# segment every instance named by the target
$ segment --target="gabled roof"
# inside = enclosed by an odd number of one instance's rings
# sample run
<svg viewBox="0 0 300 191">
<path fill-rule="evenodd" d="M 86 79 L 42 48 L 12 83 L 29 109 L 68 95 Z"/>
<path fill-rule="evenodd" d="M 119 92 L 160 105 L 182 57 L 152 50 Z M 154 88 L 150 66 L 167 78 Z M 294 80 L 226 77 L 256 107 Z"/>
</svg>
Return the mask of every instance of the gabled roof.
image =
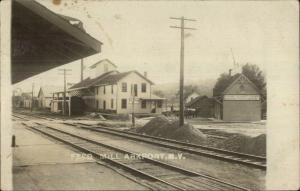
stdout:
<svg viewBox="0 0 300 191">
<path fill-rule="evenodd" d="M 115 72 L 118 72 L 116 71 L 111 71 L 106 73 L 105 73 L 97 77 L 92 79 L 90 78 L 89 77 L 78 83 L 69 88 L 68 90 L 82 89 L 87 88 L 94 85 L 96 83 L 102 79 Z"/>
<path fill-rule="evenodd" d="M 63 87 L 61 86 L 45 86 L 41 87 L 39 91 L 38 96 L 39 97 L 42 92 L 44 96 L 45 97 L 52 97 L 52 94 L 56 92 L 63 91 Z"/>
<path fill-rule="evenodd" d="M 194 104 L 200 100 L 205 98 L 209 98 L 206 96 L 199 96 L 195 98 L 190 101 L 191 102 L 186 103 L 186 107 L 192 106 Z"/>
<path fill-rule="evenodd" d="M 161 97 L 155 94 L 152 94 L 151 97 L 151 99 L 163 100 L 167 99 L 165 98 Z"/>
<path fill-rule="evenodd" d="M 106 77 L 94 84 L 92 84 L 96 86 L 105 85 L 116 84 L 117 82 L 128 75 L 132 73 L 135 73 L 142 78 L 148 82 L 152 85 L 154 84 L 153 82 L 141 74 L 137 71 L 133 70 L 134 71 L 131 71 L 115 74 L 110 75 Z"/>
<path fill-rule="evenodd" d="M 104 62 L 106 62 L 114 66 L 115 67 L 117 67 L 117 65 L 112 62 L 108 59 L 105 59 L 101 60 L 97 62 L 88 68 L 93 69 L 94 68 L 99 64 L 100 64 Z"/>
<path fill-rule="evenodd" d="M 151 94 L 151 98 L 141 98 L 141 100 L 153 100 L 151 101 L 158 100 L 166 100 L 166 98 L 163 98 L 157 95 L 153 94 Z"/>
<path fill-rule="evenodd" d="M 222 84 L 219 84 L 219 86 L 217 88 L 216 90 L 216 84 L 217 86 L 218 82 L 216 83 L 214 88 L 213 89 L 213 96 L 220 96 L 229 85 L 233 82 L 239 77 L 239 73 L 237 74 L 236 74 L 232 76 L 228 76 L 228 79 L 225 80 L 225 78 L 222 82 Z"/>
<path fill-rule="evenodd" d="M 108 84 L 114 84 L 118 82 L 118 81 L 126 76 L 130 73 L 132 72 L 122 72 L 124 73 L 113 74 L 106 77 L 102 80 L 101 80 L 94 84 L 96 86 Z"/>
<path fill-rule="evenodd" d="M 260 93 L 260 91 L 254 83 L 247 78 L 244 74 L 240 73 L 235 75 L 237 76 L 235 77 L 231 80 L 231 82 L 226 88 L 223 92 L 222 94 L 226 94 L 226 92 L 228 92 L 231 87 L 241 78 L 247 79 L 245 80 L 258 92 L 256 93 Z"/>
<path fill-rule="evenodd" d="M 88 78 L 76 84 L 70 88 L 69 88 L 68 92 L 69 91 L 80 89 L 83 89 L 94 86 L 109 85 L 115 84 L 120 80 L 128 75 L 132 73 L 135 73 L 147 81 L 152 85 L 155 84 L 137 71 L 131 71 L 120 73 L 113 74 L 117 71 L 111 71 L 109 72 L 108 72 L 99 76 L 99 77 L 92 79 Z"/>
</svg>

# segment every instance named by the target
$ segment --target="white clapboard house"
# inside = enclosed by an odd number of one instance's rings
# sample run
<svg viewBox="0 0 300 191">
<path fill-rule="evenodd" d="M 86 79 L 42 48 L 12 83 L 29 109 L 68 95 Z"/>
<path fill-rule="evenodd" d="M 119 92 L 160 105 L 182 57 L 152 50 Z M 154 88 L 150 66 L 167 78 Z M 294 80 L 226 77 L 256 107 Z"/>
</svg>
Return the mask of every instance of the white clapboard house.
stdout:
<svg viewBox="0 0 300 191">
<path fill-rule="evenodd" d="M 134 112 L 135 113 L 161 113 L 163 109 L 164 99 L 153 94 L 151 88 L 154 83 L 147 78 L 146 73 L 143 75 L 136 71 L 121 72 L 117 71 L 117 66 L 107 59 L 100 61 L 89 67 L 90 71 L 90 76 L 82 81 L 69 88 L 68 91 L 71 96 L 79 96 L 83 98 L 86 110 L 103 112 L 108 113 L 125 114 Z"/>
</svg>

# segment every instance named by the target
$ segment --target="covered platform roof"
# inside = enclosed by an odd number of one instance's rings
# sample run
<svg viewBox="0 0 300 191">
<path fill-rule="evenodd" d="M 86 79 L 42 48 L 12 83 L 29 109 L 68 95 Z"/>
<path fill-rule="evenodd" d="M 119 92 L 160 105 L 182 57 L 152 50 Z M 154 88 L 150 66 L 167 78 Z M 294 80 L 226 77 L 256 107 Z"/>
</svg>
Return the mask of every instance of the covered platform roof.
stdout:
<svg viewBox="0 0 300 191">
<path fill-rule="evenodd" d="M 98 41 L 85 32 L 82 27 L 78 27 L 78 25 L 73 25 L 69 22 L 68 17 L 64 17 L 56 14 L 40 4 L 32 0 L 13 0 L 12 5 L 12 31 L 11 36 L 12 58 L 11 60 L 12 64 L 11 68 L 12 72 L 12 83 L 15 84 L 25 79 L 59 66 L 100 52 L 102 43 Z"/>
<path fill-rule="evenodd" d="M 152 94 L 151 97 L 152 98 L 140 98 L 141 100 L 150 101 L 157 101 L 166 100 L 166 98 L 162 98 L 156 95 Z"/>
</svg>

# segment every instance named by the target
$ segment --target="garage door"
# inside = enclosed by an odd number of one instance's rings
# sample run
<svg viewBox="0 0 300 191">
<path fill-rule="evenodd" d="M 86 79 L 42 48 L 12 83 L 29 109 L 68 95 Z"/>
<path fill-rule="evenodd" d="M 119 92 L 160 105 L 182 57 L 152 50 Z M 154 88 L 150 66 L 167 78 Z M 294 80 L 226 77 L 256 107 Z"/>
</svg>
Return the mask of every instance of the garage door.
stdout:
<svg viewBox="0 0 300 191">
<path fill-rule="evenodd" d="M 233 101 L 225 100 L 227 101 L 223 101 L 223 120 L 226 121 L 257 121 L 261 120 L 261 105 L 260 101 L 251 101 L 231 100 Z"/>
</svg>

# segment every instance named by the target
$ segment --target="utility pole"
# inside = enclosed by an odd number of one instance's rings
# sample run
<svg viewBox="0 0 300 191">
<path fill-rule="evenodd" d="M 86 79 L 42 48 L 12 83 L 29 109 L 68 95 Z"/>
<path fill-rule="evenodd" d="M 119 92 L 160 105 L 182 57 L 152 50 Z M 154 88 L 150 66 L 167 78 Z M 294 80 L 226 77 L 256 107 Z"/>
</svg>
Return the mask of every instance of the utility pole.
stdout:
<svg viewBox="0 0 300 191">
<path fill-rule="evenodd" d="M 59 71 L 63 71 L 63 74 L 61 75 L 64 75 L 64 86 L 63 101 L 63 115 L 66 115 L 66 75 L 68 75 L 67 72 L 69 71 L 73 71 L 70 69 L 58 69 Z"/>
<path fill-rule="evenodd" d="M 31 95 L 32 93 L 31 104 L 31 113 L 33 111 L 33 107 L 34 97 L 33 99 L 34 93 L 34 83 L 32 83 L 32 91 Z"/>
<path fill-rule="evenodd" d="M 80 81 L 83 81 L 83 68 L 84 70 L 83 57 L 81 60 L 81 69 L 80 67 L 81 73 L 81 77 Z"/>
<path fill-rule="evenodd" d="M 183 22 L 188 21 L 197 21 L 194 19 L 189 19 L 182 17 L 178 18 L 170 17 L 170 19 L 180 20 L 181 21 L 181 25 L 180 27 L 176 26 L 169 26 L 172 28 L 180 29 L 181 31 L 181 40 L 180 59 L 180 110 L 179 123 L 180 127 L 183 127 L 184 123 L 184 98 L 183 94 L 184 80 L 184 33 L 185 35 L 184 30 L 197 30 L 194 28 L 189 28 L 184 26 L 185 23 Z"/>
<path fill-rule="evenodd" d="M 133 115 L 135 115 L 134 111 L 135 97 L 135 93 L 134 84 L 131 84 L 131 88 L 132 98 L 132 127 L 135 127 L 135 116 Z"/>
</svg>

